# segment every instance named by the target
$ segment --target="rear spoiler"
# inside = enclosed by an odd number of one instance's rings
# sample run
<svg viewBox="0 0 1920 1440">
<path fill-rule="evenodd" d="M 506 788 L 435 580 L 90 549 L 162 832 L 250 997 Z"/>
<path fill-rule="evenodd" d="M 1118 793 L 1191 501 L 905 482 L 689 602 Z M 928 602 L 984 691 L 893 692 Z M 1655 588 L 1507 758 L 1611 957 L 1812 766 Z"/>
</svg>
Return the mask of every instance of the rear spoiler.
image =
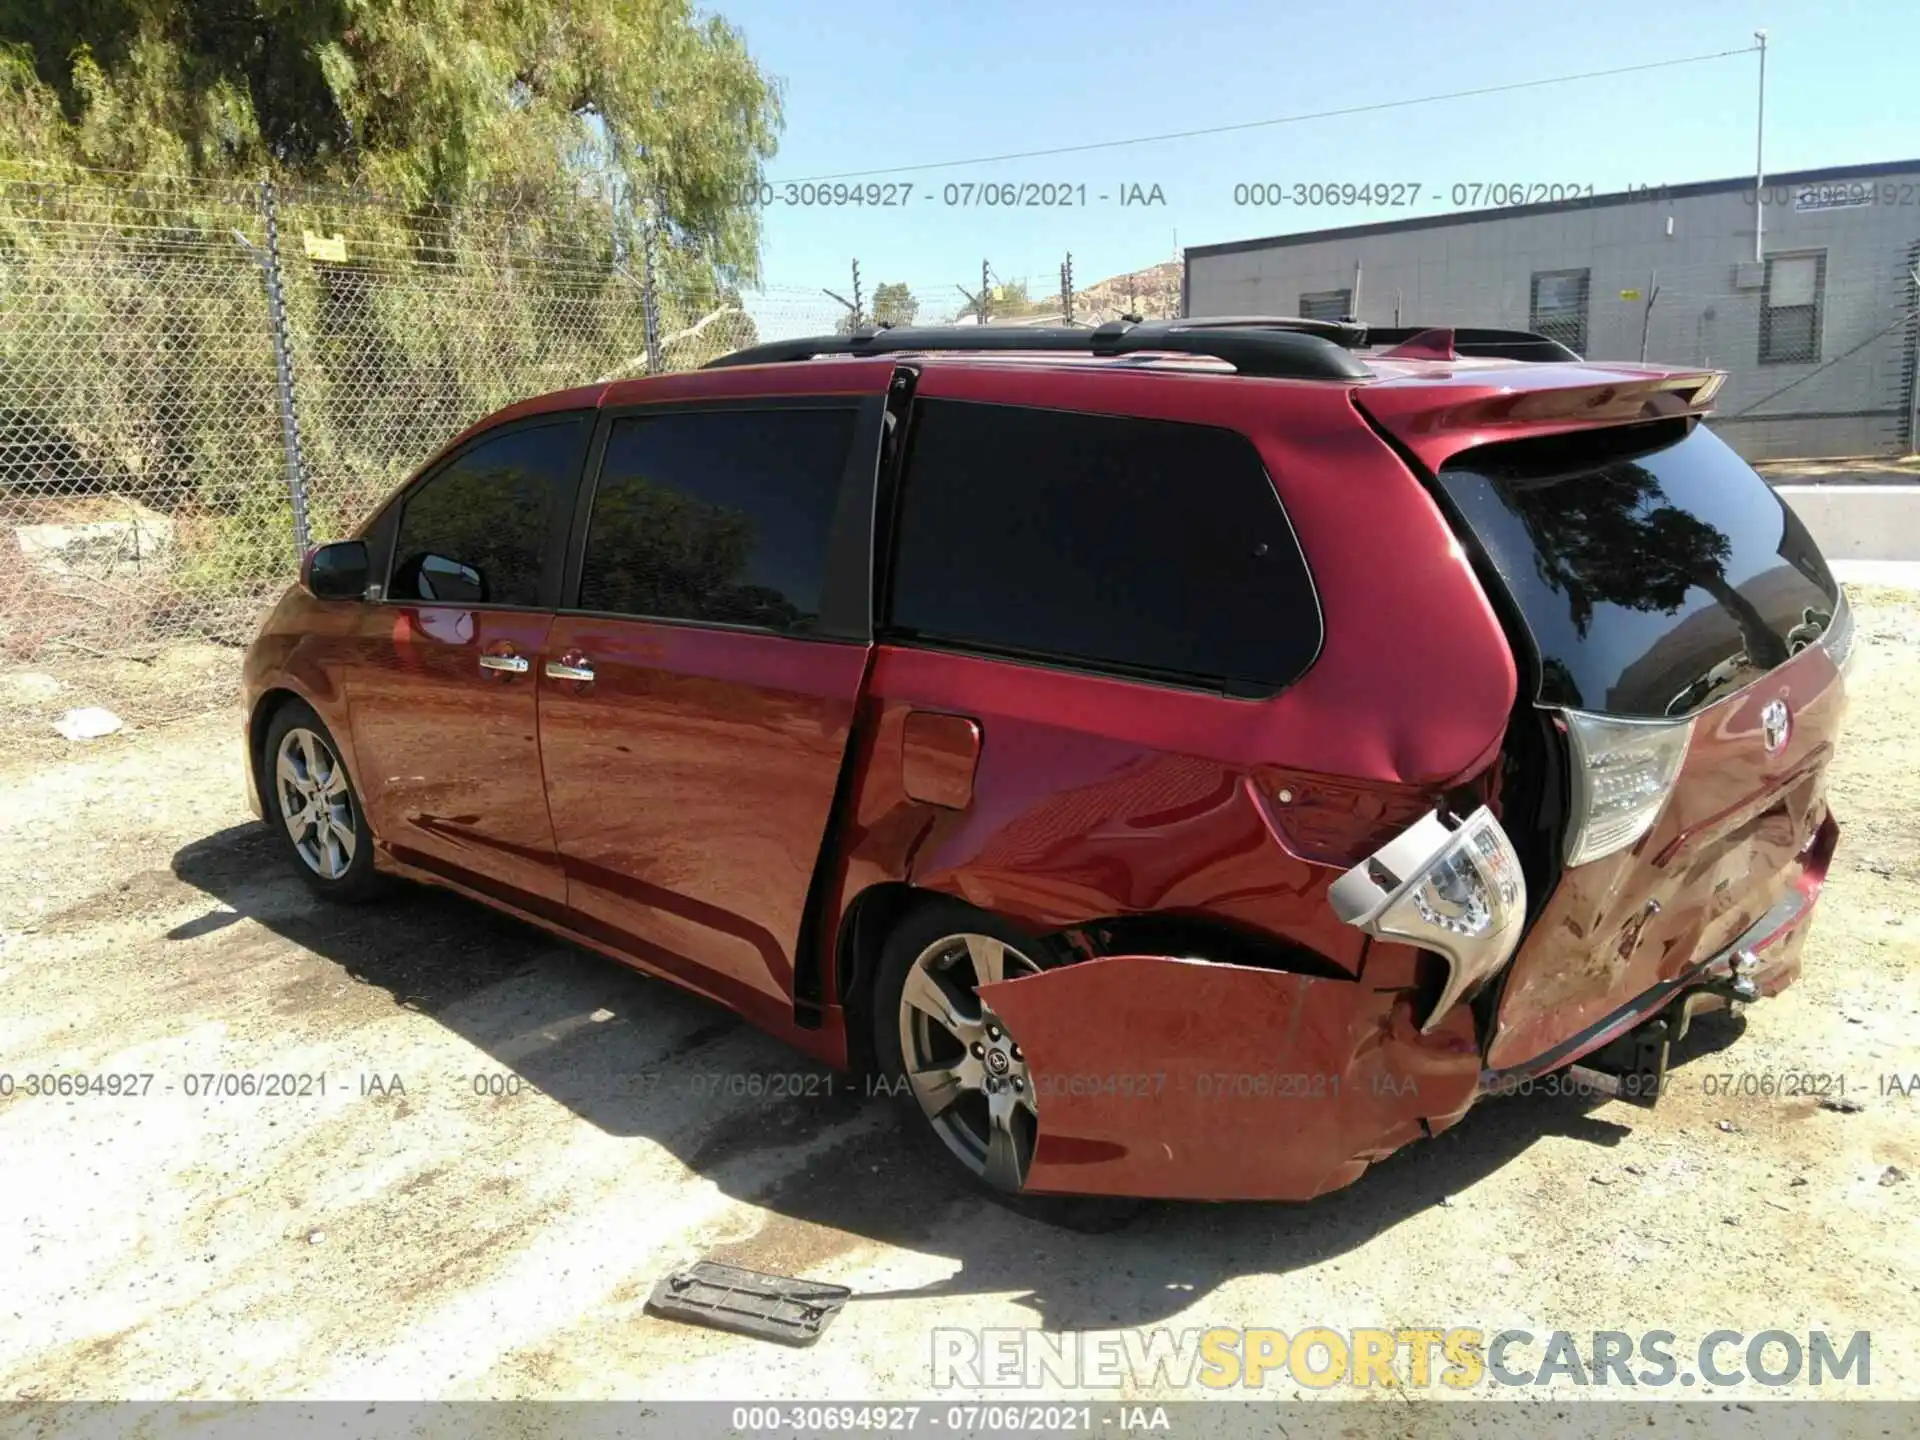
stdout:
<svg viewBox="0 0 1920 1440">
<path fill-rule="evenodd" d="M 1707 414 L 1726 377 L 1725 372 L 1583 362 L 1575 364 L 1546 364 L 1457 375 L 1447 380 L 1387 380 L 1354 388 L 1354 401 L 1363 413 L 1435 473 L 1454 454 L 1477 446 L 1525 436 L 1554 434 L 1593 427 L 1701 417 Z"/>
<path fill-rule="evenodd" d="M 1566 345 L 1547 336 L 1528 331 L 1480 328 L 1434 327 L 1367 327 L 1364 343 L 1368 346 L 1393 346 L 1381 358 L 1452 360 L 1463 358 L 1494 358 L 1525 362 L 1552 363 L 1578 362 L 1582 357 Z"/>
<path fill-rule="evenodd" d="M 1317 335 L 1349 350 L 1364 350 L 1387 346 L 1397 348 L 1389 353 L 1399 358 L 1452 360 L 1463 358 L 1493 358 L 1530 362 L 1578 362 L 1582 357 L 1562 343 L 1537 332 L 1498 328 L 1437 326 L 1379 326 L 1353 319 L 1327 320 L 1262 315 L 1202 316 L 1163 323 L 1188 331 L 1230 328 L 1288 330 Z"/>
</svg>

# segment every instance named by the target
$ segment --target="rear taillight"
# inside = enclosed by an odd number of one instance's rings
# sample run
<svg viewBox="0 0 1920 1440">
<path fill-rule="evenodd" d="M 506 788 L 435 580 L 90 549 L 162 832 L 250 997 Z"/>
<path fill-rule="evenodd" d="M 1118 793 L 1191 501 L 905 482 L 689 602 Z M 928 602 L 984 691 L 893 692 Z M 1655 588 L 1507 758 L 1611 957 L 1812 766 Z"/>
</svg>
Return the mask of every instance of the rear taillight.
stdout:
<svg viewBox="0 0 1920 1440">
<path fill-rule="evenodd" d="M 1482 807 L 1464 820 L 1452 824 L 1433 811 L 1332 884 L 1328 895 L 1336 916 L 1379 937 L 1411 943 L 1439 954 L 1449 962 L 1449 979 L 1421 1027 L 1429 1030 L 1458 999 L 1504 965 L 1518 943 L 1526 912 L 1526 890 L 1519 859 L 1502 827 L 1489 809 Z"/>
<path fill-rule="evenodd" d="M 1692 720 L 1672 721 L 1621 720 L 1570 710 L 1560 712 L 1566 723 L 1573 751 L 1572 795 L 1565 864 L 1575 867 L 1632 845 L 1650 829 L 1667 800 L 1687 752 L 1692 732 Z"/>
</svg>

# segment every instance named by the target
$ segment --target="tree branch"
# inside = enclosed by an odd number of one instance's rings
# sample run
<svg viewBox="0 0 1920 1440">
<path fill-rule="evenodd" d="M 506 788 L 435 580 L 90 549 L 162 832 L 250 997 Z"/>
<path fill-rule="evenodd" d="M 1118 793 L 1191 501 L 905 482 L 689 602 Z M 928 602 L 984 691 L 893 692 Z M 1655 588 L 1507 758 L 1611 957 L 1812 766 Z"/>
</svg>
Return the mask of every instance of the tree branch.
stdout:
<svg viewBox="0 0 1920 1440">
<path fill-rule="evenodd" d="M 669 346 L 694 337 L 714 321 L 726 315 L 744 313 L 742 307 L 729 305 L 715 310 L 703 317 L 693 325 L 660 340 L 659 348 L 663 353 Z M 644 367 L 647 357 L 643 354 L 629 358 L 614 369 L 599 377 L 594 383 L 607 383 L 620 378 L 636 368 Z"/>
</svg>

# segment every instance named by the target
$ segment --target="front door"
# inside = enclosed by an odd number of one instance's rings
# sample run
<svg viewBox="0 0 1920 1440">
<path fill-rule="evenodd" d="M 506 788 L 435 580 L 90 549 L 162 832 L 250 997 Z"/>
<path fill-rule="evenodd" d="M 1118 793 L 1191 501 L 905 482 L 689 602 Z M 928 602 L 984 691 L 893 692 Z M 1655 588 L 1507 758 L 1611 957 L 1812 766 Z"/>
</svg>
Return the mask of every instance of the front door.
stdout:
<svg viewBox="0 0 1920 1440">
<path fill-rule="evenodd" d="M 577 604 L 554 621 L 540 678 L 541 745 L 550 811 L 576 927 L 768 1024 L 792 1023 L 804 914 L 831 812 L 867 662 L 871 495 L 881 413 L 878 396 L 695 410 L 651 409 L 604 420 L 604 458 L 577 538 Z"/>
<path fill-rule="evenodd" d="M 363 609 L 359 642 L 362 659 L 348 687 L 350 723 L 374 829 L 395 857 L 538 912 L 560 914 L 566 895 L 542 786 L 537 735 L 538 676 L 552 624 L 558 560 L 592 417 L 576 412 L 484 435 L 422 479 L 402 499 L 385 603 Z"/>
</svg>

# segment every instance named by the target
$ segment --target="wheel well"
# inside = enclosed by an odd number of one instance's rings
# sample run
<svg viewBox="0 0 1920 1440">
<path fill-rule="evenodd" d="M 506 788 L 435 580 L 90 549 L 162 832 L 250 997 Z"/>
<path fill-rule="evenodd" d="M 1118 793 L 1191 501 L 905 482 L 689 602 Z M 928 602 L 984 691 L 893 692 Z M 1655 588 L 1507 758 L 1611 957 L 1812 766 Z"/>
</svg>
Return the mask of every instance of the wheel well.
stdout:
<svg viewBox="0 0 1920 1440">
<path fill-rule="evenodd" d="M 835 944 L 835 991 L 847 1015 L 848 1057 L 856 1068 L 872 1065 L 870 998 L 880 956 L 890 935 L 909 914 L 926 902 L 956 898 L 900 882 L 881 882 L 861 891 L 842 918 Z"/>
<path fill-rule="evenodd" d="M 1355 978 L 1345 967 L 1308 950 L 1207 917 L 1147 914 L 1097 918 L 1035 937 L 1057 963 L 1103 955 L 1149 953 L 1186 955 L 1220 962 L 1342 980 Z M 954 896 L 900 882 L 882 882 L 860 892 L 842 920 L 835 946 L 836 995 L 849 1015 L 849 1044 L 866 1045 L 868 999 L 879 958 L 891 933 L 915 908 L 932 901 L 966 904 Z"/>
<path fill-rule="evenodd" d="M 1171 913 L 1146 913 L 1092 919 L 1070 928 L 1076 952 L 1087 958 L 1133 954 L 1167 955 L 1334 980 L 1353 980 L 1352 970 L 1302 945 L 1213 916 Z"/>
<path fill-rule="evenodd" d="M 274 718 L 287 704 L 299 701 L 300 697 L 290 690 L 277 688 L 265 691 L 255 704 L 248 726 L 249 755 L 252 759 L 255 789 L 263 807 L 267 801 L 267 792 L 265 787 L 266 763 L 264 752 L 265 738 Z"/>
<path fill-rule="evenodd" d="M 842 918 L 835 944 L 835 973 L 837 998 L 844 1004 L 855 1005 L 870 987 L 879 954 L 889 933 L 921 899 L 930 897 L 933 892 L 923 892 L 903 882 L 882 882 L 860 892 Z"/>
</svg>

